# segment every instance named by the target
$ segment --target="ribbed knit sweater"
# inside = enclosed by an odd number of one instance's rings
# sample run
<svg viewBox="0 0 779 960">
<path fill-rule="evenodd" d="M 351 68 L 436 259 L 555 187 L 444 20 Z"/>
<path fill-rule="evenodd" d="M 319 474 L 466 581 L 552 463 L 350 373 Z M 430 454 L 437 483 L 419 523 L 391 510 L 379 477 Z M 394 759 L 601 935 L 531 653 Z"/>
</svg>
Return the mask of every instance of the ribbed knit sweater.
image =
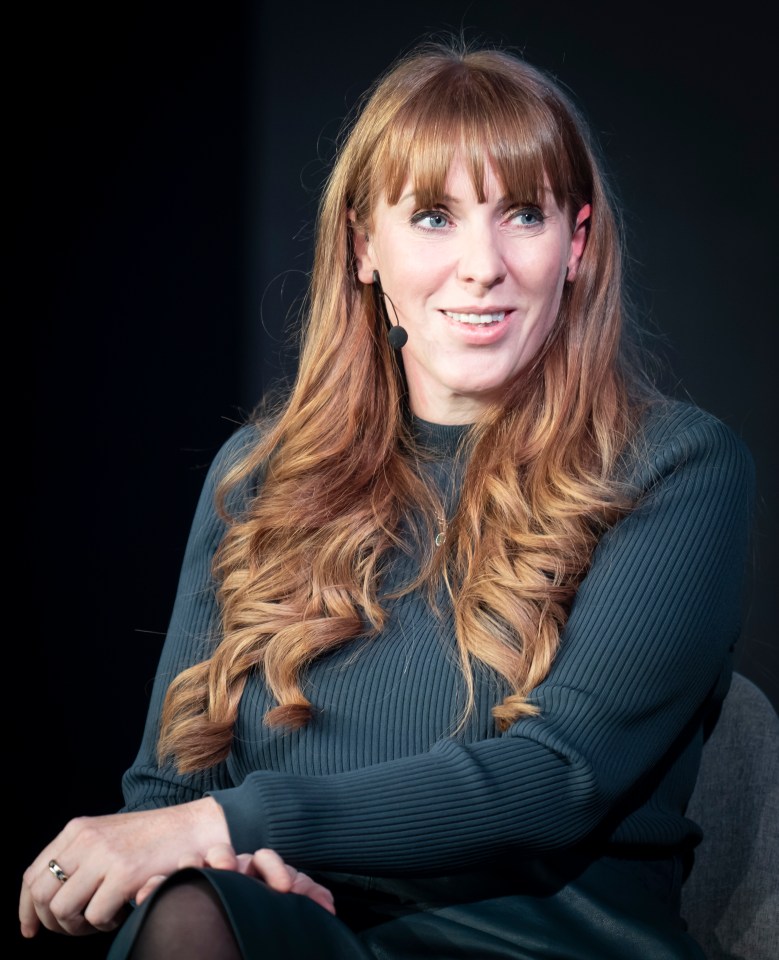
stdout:
<svg viewBox="0 0 779 960">
<path fill-rule="evenodd" d="M 292 733 L 262 725 L 263 714 L 274 704 L 260 675 L 251 676 L 241 702 L 232 750 L 226 761 L 203 773 L 181 776 L 154 761 L 162 697 L 171 678 L 210 650 L 218 620 L 210 562 L 225 529 L 214 508 L 214 489 L 226 462 L 252 438 L 253 426 L 236 431 L 211 465 L 193 522 L 140 751 L 123 780 L 126 810 L 147 809 L 212 795 L 223 807 L 236 851 L 271 847 L 296 868 L 382 875 L 451 873 L 511 857 L 534 856 L 596 842 L 602 852 L 659 856 L 698 842 L 700 829 L 684 816 L 698 768 L 705 726 L 730 684 L 732 651 L 738 637 L 754 485 L 752 459 L 740 440 L 719 420 L 693 406 L 674 402 L 659 407 L 645 419 L 643 454 L 629 466 L 641 496 L 639 505 L 602 537 L 578 591 L 551 671 L 529 696 L 540 715 L 521 719 L 499 734 L 489 712 L 507 690 L 486 668 L 476 671 L 476 710 L 464 730 L 454 733 L 465 697 L 450 614 L 435 616 L 422 595 L 412 593 L 386 602 L 388 621 L 379 637 L 358 639 L 311 664 L 304 687 L 318 713 L 306 728 Z M 417 423 L 423 443 L 437 451 L 436 476 L 456 501 L 459 472 L 455 452 L 464 428 Z M 381 591 L 408 581 L 415 559 L 397 555 Z"/>
</svg>

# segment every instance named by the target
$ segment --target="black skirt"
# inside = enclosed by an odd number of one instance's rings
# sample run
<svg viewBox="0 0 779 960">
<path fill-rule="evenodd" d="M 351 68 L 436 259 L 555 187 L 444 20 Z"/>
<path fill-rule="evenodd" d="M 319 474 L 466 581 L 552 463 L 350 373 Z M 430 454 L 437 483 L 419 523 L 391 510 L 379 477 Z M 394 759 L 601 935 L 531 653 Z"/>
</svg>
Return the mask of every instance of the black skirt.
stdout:
<svg viewBox="0 0 779 960">
<path fill-rule="evenodd" d="M 568 855 L 559 858 L 523 861 L 511 867 L 450 876 L 413 879 L 364 877 L 333 873 L 312 875 L 335 893 L 336 918 L 303 895 L 274 893 L 263 882 L 227 871 L 189 868 L 172 876 L 131 915 L 114 940 L 107 960 L 125 960 L 145 917 L 166 884 L 206 878 L 220 898 L 246 960 L 304 957 L 322 960 L 568 960 L 707 960 L 701 948 L 687 932 L 678 911 L 682 869 L 680 857 L 653 862 L 612 858 L 585 860 Z"/>
</svg>

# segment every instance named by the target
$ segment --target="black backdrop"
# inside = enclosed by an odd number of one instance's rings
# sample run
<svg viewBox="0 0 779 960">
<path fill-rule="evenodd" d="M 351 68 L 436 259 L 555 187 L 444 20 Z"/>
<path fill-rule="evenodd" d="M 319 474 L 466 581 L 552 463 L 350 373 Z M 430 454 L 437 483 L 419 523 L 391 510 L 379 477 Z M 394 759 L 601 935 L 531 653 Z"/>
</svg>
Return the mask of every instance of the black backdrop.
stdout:
<svg viewBox="0 0 779 960">
<path fill-rule="evenodd" d="M 121 802 L 120 776 L 134 756 L 191 517 L 206 467 L 217 448 L 269 387 L 294 368 L 285 320 L 294 308 L 308 265 L 316 195 L 341 117 L 376 74 L 423 33 L 465 29 L 466 36 L 512 45 L 571 88 L 600 138 L 625 210 L 634 294 L 671 370 L 666 383 L 730 423 L 752 448 L 758 471 L 759 505 L 739 667 L 779 703 L 779 674 L 772 618 L 777 566 L 775 328 L 776 137 L 771 29 L 752 0 L 718 19 L 712 12 L 629 4 L 416 2 L 375 9 L 352 1 L 303 9 L 279 5 L 136 3 L 36 6 L 35 19 L 8 34 L 22 54 L 16 79 L 23 110 L 15 143 L 23 160 L 21 247 L 31 251 L 24 270 L 26 302 L 37 306 L 19 325 L 35 364 L 35 422 L 28 436 L 35 484 L 21 478 L 27 504 L 22 516 L 36 634 L 17 633 L 26 663 L 6 684 L 16 706 L 8 724 L 15 764 L 7 792 L 20 805 L 15 875 L 71 816 L 113 811 Z M 76 941 L 44 934 L 31 944 L 14 937 L 14 956 L 103 957 L 107 939 Z M 18 883 L 13 876 L 9 918 L 12 924 Z"/>
</svg>

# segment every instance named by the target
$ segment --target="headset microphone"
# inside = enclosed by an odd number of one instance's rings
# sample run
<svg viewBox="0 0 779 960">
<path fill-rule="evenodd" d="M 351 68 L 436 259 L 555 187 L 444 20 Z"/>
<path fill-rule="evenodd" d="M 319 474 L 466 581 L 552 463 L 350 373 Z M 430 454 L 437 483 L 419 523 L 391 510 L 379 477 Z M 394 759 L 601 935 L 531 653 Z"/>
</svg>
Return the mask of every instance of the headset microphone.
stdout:
<svg viewBox="0 0 779 960">
<path fill-rule="evenodd" d="M 373 280 L 378 299 L 379 308 L 386 321 L 390 328 L 387 334 L 387 338 L 390 346 L 399 351 L 406 343 L 408 339 L 408 332 L 400 325 L 396 309 L 390 297 L 382 289 L 378 270 L 373 270 Z M 383 302 L 383 298 L 387 299 L 392 307 L 393 311 L 395 315 L 396 325 L 392 326 L 385 306 Z"/>
</svg>

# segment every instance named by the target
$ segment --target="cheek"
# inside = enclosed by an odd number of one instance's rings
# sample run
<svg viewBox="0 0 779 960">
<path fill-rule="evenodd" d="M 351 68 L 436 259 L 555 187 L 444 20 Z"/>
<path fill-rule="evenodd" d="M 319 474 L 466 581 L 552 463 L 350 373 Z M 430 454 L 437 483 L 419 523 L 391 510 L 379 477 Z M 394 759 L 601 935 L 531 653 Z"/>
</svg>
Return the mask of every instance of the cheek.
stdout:
<svg viewBox="0 0 779 960">
<path fill-rule="evenodd" d="M 405 257 L 399 259 L 398 268 L 408 284 L 413 285 L 414 290 L 422 291 L 435 285 L 441 276 L 447 275 L 451 269 L 448 259 L 441 251 L 436 249 L 434 244 L 411 245 Z"/>
<path fill-rule="evenodd" d="M 399 269 L 393 271 L 393 284 L 397 292 L 394 298 L 398 311 L 407 316 L 410 322 L 417 320 L 422 321 L 430 305 L 441 300 L 435 296 L 444 286 L 447 275 L 433 259 L 421 257 L 403 262 Z"/>
<path fill-rule="evenodd" d="M 518 272 L 520 283 L 535 301 L 539 312 L 546 312 L 551 308 L 555 313 L 561 297 L 565 279 L 565 264 L 558 249 L 553 255 L 539 256 L 533 262 L 525 264 L 523 269 Z"/>
</svg>

